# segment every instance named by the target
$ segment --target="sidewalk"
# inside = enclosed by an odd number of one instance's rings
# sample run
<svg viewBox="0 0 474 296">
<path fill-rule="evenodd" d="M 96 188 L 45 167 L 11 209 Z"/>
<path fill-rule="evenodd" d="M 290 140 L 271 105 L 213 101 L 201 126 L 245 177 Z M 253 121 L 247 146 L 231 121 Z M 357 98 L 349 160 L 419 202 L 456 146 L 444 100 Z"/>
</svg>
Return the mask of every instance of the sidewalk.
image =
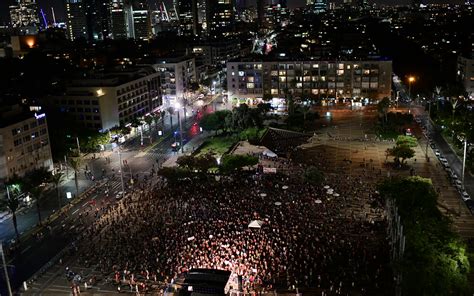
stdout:
<svg viewBox="0 0 474 296">
<path fill-rule="evenodd" d="M 191 155 L 194 151 L 196 149 L 209 137 L 210 133 L 208 132 L 202 132 L 202 133 L 192 138 L 190 141 L 183 145 L 183 148 L 184 152 L 182 153 L 180 148 L 179 152 L 176 152 L 165 161 L 162 166 L 165 167 L 174 167 L 176 166 L 176 162 L 179 157 L 185 155 Z"/>
</svg>

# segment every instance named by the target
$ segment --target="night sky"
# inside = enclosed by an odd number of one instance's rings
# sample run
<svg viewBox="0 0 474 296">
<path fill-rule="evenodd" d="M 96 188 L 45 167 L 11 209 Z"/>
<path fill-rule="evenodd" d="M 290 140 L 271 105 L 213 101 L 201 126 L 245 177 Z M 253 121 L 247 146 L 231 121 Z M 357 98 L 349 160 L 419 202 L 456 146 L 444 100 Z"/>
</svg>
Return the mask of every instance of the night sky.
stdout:
<svg viewBox="0 0 474 296">
<path fill-rule="evenodd" d="M 55 10 L 56 16 L 57 21 L 64 21 L 65 17 L 64 10 L 64 0 L 36 0 L 39 4 L 44 10 L 47 15 L 49 21 L 51 17 L 51 6 L 53 6 Z M 9 13 L 8 6 L 15 3 L 15 0 L 0 0 L 0 23 L 3 23 L 9 21 Z M 377 0 L 376 3 L 387 4 L 396 4 L 398 5 L 407 4 L 411 2 L 410 0 Z M 306 1 L 304 0 L 287 0 L 288 4 L 291 8 L 298 7 L 304 5 Z M 433 1 L 425 1 L 428 3 L 463 3 L 463 0 L 449 0 L 441 1 L 443 0 Z M 162 1 L 150 0 L 151 3 L 156 3 Z M 165 0 L 165 2 L 171 2 L 171 0 Z M 252 2 L 252 0 L 249 1 Z"/>
</svg>

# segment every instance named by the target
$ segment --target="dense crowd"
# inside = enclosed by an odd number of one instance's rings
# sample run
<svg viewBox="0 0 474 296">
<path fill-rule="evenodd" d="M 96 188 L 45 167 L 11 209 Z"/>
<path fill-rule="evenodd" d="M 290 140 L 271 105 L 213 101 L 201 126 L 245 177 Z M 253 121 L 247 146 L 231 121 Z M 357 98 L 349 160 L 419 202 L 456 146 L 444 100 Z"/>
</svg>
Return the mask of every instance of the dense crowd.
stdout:
<svg viewBox="0 0 474 296">
<path fill-rule="evenodd" d="M 359 178 L 328 176 L 326 181 L 339 196 L 329 194 L 324 186 L 302 185 L 300 178 L 277 175 L 257 175 L 242 173 L 206 182 L 185 181 L 168 186 L 164 180 L 148 190 L 139 189 L 113 206 L 102 209 L 98 219 L 85 233 L 86 241 L 82 260 L 88 264 L 97 264 L 102 271 L 118 283 L 125 281 L 138 288 L 138 283 L 169 283 L 174 278 L 192 268 L 212 268 L 229 270 L 243 278 L 244 291 L 267 291 L 310 287 L 320 295 L 379 295 L 391 287 L 391 277 L 388 265 L 388 247 L 385 237 L 385 225 L 382 219 L 381 206 L 373 189 Z M 260 229 L 248 228 L 249 223 L 255 219 L 265 222 Z M 361 209 L 359 204 L 372 204 L 369 212 Z"/>
</svg>

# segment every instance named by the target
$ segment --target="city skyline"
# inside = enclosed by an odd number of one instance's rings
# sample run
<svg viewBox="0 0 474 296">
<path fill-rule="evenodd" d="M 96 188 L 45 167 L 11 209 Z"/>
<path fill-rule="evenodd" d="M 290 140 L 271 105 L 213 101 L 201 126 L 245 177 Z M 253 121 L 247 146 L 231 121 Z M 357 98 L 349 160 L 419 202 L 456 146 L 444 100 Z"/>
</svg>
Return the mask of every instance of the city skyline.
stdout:
<svg viewBox="0 0 474 296">
<path fill-rule="evenodd" d="M 51 19 L 50 12 L 52 7 L 54 7 L 57 20 L 65 21 L 65 9 L 64 0 L 37 0 L 39 7 L 43 8 L 45 12 L 48 19 Z M 9 16 L 9 11 L 8 7 L 16 3 L 16 0 L 10 0 L 8 1 L 0 1 L 0 24 L 10 21 Z M 406 5 L 412 2 L 409 0 L 403 0 L 399 1 L 389 0 L 379 0 L 375 1 L 369 1 L 372 2 L 388 5 Z M 305 6 L 306 0 L 292 0 L 288 2 L 289 7 L 293 8 Z M 456 4 L 460 4 L 465 3 L 461 0 L 438 0 L 432 1 L 424 1 L 427 3 L 441 3 Z M 255 5 L 255 0 L 250 0 L 248 5 Z M 171 0 L 165 0 L 166 4 L 171 3 Z M 150 3 L 157 2 L 155 1 L 149 0 Z M 342 0 L 339 0 L 335 2 L 342 2 Z"/>
</svg>

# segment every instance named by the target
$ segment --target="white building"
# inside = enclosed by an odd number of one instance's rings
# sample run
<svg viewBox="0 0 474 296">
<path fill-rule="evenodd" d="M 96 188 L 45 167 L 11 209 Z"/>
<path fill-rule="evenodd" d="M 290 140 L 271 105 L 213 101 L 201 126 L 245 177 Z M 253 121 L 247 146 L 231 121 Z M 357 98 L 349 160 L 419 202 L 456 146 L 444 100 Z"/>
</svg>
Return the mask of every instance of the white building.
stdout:
<svg viewBox="0 0 474 296">
<path fill-rule="evenodd" d="M 2 106 L 0 113 L 0 181 L 5 181 L 15 176 L 24 176 L 27 172 L 44 167 L 49 170 L 53 170 L 53 164 L 49 139 L 46 117 L 45 113 L 40 113 L 24 112 L 20 106 L 16 105 L 12 106 Z"/>
<path fill-rule="evenodd" d="M 275 98 L 284 98 L 287 91 L 297 98 L 361 98 L 378 99 L 391 96 L 392 61 L 369 60 L 363 61 L 271 61 L 241 60 L 227 62 L 227 84 L 229 98 L 248 99 L 259 99 L 266 95 Z"/>
<path fill-rule="evenodd" d="M 160 91 L 160 73 L 155 72 L 151 66 L 142 66 L 128 69 L 123 69 L 117 72 L 97 73 L 93 76 L 72 81 L 64 94 L 49 97 L 46 103 L 63 113 L 67 113 L 67 116 L 86 128 L 104 131 L 117 126 L 125 125 L 137 117 L 141 117 L 151 112 L 154 112 L 161 108 L 162 103 Z"/>
<path fill-rule="evenodd" d="M 156 71 L 160 73 L 161 83 L 161 92 L 164 102 L 162 103 L 169 105 L 173 105 L 177 98 L 179 99 L 184 97 L 189 90 L 190 84 L 197 81 L 196 72 L 195 59 L 190 57 L 181 56 L 181 57 L 166 58 L 158 60 L 156 64 L 153 65 Z"/>
<path fill-rule="evenodd" d="M 457 70 L 458 79 L 460 80 L 469 96 L 472 99 L 474 99 L 474 51 L 471 57 L 471 58 L 464 57 L 460 56 L 458 59 L 458 72 Z"/>
</svg>

